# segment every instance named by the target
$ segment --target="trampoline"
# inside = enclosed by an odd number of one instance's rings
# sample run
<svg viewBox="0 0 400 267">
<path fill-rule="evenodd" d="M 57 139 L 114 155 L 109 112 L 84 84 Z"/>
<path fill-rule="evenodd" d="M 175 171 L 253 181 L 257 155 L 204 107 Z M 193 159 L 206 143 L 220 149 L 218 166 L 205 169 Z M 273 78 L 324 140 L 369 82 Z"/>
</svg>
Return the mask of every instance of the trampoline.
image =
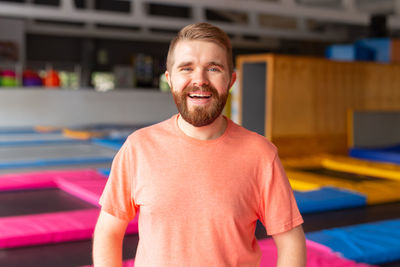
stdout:
<svg viewBox="0 0 400 267">
<path fill-rule="evenodd" d="M 118 139 L 125 138 L 133 132 L 141 128 L 151 125 L 150 123 L 148 124 L 122 125 L 116 124 L 101 124 L 89 125 L 77 127 L 67 128 L 63 129 L 63 133 L 66 137 L 70 137 L 80 139 L 103 138 L 114 139 Z"/>
<path fill-rule="evenodd" d="M 92 143 L 105 147 L 116 150 L 119 150 L 122 146 L 123 144 L 126 140 L 126 138 L 115 138 L 109 139 L 93 138 L 92 141 Z"/>
<path fill-rule="evenodd" d="M 363 176 L 363 177 L 382 178 L 394 180 L 400 180 L 400 165 L 391 163 L 377 162 L 343 156 L 333 155 L 321 155 L 319 156 L 287 159 L 283 160 L 285 167 L 295 169 L 324 169 L 342 173 L 346 173 Z M 309 188 L 309 185 L 305 185 L 305 188 Z"/>
<path fill-rule="evenodd" d="M 78 143 L 71 143 L 67 144 L 61 143 L 34 145 L 14 146 L 0 147 L 0 169 L 31 168 L 39 167 L 60 166 L 79 164 L 90 164 L 111 163 L 117 151 L 111 149 L 96 145 L 89 142 L 80 142 Z"/>
<path fill-rule="evenodd" d="M 301 191 L 308 190 L 317 190 L 320 188 L 328 186 L 351 191 L 362 196 L 366 196 L 366 203 L 369 205 L 382 203 L 400 201 L 400 183 L 397 181 L 371 177 L 339 172 L 323 169 L 299 169 L 287 168 L 286 171 L 293 189 Z"/>
<path fill-rule="evenodd" d="M 307 234 L 307 238 L 314 241 L 329 247 L 334 251 L 339 253 L 349 259 L 370 264 L 377 264 L 400 260 L 400 219 L 396 219 L 394 220 L 390 220 L 344 227 L 324 230 Z"/>
<path fill-rule="evenodd" d="M 5 146 L 29 145 L 51 144 L 56 143 L 56 144 L 65 143 L 78 143 L 82 141 L 64 137 L 66 136 L 61 133 L 50 132 L 52 133 L 24 133 L 2 134 L 0 132 L 0 147 Z"/>
<path fill-rule="evenodd" d="M 91 240 L 81 240 L 65 243 L 51 244 L 0 250 L 0 266 L 38 266 L 45 267 L 56 266 L 63 267 L 89 265 L 91 264 Z M 303 225 L 305 232 L 317 231 L 330 228 L 357 224 L 361 223 L 392 219 L 398 217 L 400 213 L 400 202 L 392 203 L 339 210 L 315 213 L 311 213 L 303 215 L 305 223 Z M 138 235 L 127 235 L 124 240 L 124 251 L 123 255 L 124 259 L 133 258 L 138 242 Z M 264 229 L 261 225 L 257 225 L 256 235 L 257 239 L 263 239 L 267 237 Z M 394 267 L 399 266 L 400 262 L 393 262 L 379 266 L 390 267 Z"/>
<path fill-rule="evenodd" d="M 111 170 L 108 168 L 98 168 L 97 171 L 103 175 L 107 177 L 110 175 Z"/>
<path fill-rule="evenodd" d="M 37 133 L 37 131 L 32 127 L 1 127 L 0 130 L 0 134 L 26 134 Z"/>
<path fill-rule="evenodd" d="M 400 145 L 400 111 L 350 111 L 348 118 L 348 140 L 350 157 L 331 155 L 319 155 L 311 157 L 284 159 L 284 166 L 294 169 L 324 169 L 331 170 L 335 172 L 348 173 L 355 175 L 366 176 L 376 178 L 382 178 L 400 181 Z M 296 180 L 296 187 L 301 188 L 304 190 L 318 188 L 322 184 L 309 183 L 311 182 L 303 179 L 302 181 Z M 346 188 L 354 188 L 351 186 Z"/>
<path fill-rule="evenodd" d="M 25 265 L 44 266 L 76 266 L 90 264 L 91 241 L 84 237 L 83 239 L 55 244 L 50 243 L 46 245 L 37 244 L 29 247 L 16 247 L 12 249 L 6 249 L 0 250 L 0 266 L 21 266 Z M 370 206 L 346 207 L 348 209 L 322 212 L 312 212 L 304 214 L 305 222 L 304 229 L 307 231 L 313 231 L 338 226 L 359 223 L 366 219 L 375 221 L 399 214 L 400 210 L 400 203 L 392 203 L 388 204 Z M 329 200 L 330 196 L 335 196 L 335 199 L 340 193 L 343 200 L 349 197 L 363 197 L 362 192 L 357 191 L 343 187 L 331 187 L 321 183 L 317 183 L 313 180 L 302 180 L 298 179 L 296 182 L 300 193 L 314 194 L 317 193 L 317 198 L 320 204 L 321 202 L 320 196 L 324 196 L 323 201 Z M 90 191 L 82 185 L 78 185 L 73 181 L 63 176 L 57 177 L 57 184 L 49 183 L 48 179 L 35 177 L 35 180 L 41 181 L 42 185 L 39 186 L 37 181 L 34 191 L 39 194 L 57 195 L 68 196 L 73 199 L 79 196 L 74 197 L 65 191 L 79 192 L 79 188 L 84 191 Z M 96 210 L 96 218 L 98 213 L 98 208 L 94 206 L 98 198 L 97 194 L 96 200 L 91 204 L 86 200 L 82 203 L 76 206 L 72 203 L 69 208 L 62 211 L 48 211 L 42 214 L 61 213 L 71 213 L 71 219 L 74 213 L 82 220 L 83 217 L 77 212 L 92 210 Z M 134 252 L 138 242 L 138 235 L 130 235 L 125 238 L 125 244 L 129 243 L 129 247 L 124 247 L 124 259 L 132 258 Z M 20 185 L 15 186 L 6 190 L 10 193 L 20 193 L 28 188 Z M 111 159 L 115 154 L 117 148 L 111 149 L 88 143 L 84 143 L 96 147 L 98 147 L 112 153 Z M 63 165 L 35 165 L 34 168 L 52 168 L 58 166 L 73 166 L 69 164 Z M 12 214 L 6 217 L 15 217 L 32 216 L 32 214 Z M 63 158 L 76 157 L 75 149 L 71 149 L 71 153 L 64 154 L 69 156 Z M 366 182 L 376 181 L 373 177 L 368 177 L 360 180 Z M 98 156 L 99 154 L 94 153 L 90 155 L 83 153 L 76 153 L 85 156 Z M 375 216 L 371 216 L 371 210 L 379 210 Z M 1 155 L 1 148 L 0 150 L 0 159 L 7 159 L 6 154 Z M 311 175 L 322 176 L 321 174 L 309 172 L 306 175 Z M 107 179 L 96 172 L 96 175 L 104 181 Z M 80 166 L 87 166 L 89 162 L 82 161 Z M 106 174 L 109 169 L 109 167 L 100 169 Z M 311 195 L 307 195 L 305 204 L 309 199 Z M 346 181 L 343 177 L 335 180 Z M 41 157 L 40 152 L 36 152 L 37 157 Z M 51 153 L 49 152 L 47 157 L 51 159 Z M 28 192 L 32 193 L 32 184 Z M 388 207 L 383 213 L 383 207 Z M 364 197 L 365 201 L 367 201 L 367 196 Z M 85 207 L 79 205 L 90 205 Z M 3 174 L 0 179 L 5 177 Z M 79 178 L 83 181 L 88 180 Z M 108 164 L 112 161 L 110 161 L 104 164 Z M 29 160 L 28 156 L 25 161 Z M 11 170 L 8 168 L 3 170 Z M 349 201 L 342 201 L 345 203 Z M 315 189 L 310 191 L 311 188 Z"/>
<path fill-rule="evenodd" d="M 0 248 L 11 248 L 69 241 L 87 239 L 91 239 L 99 211 L 98 204 L 98 200 L 106 182 L 106 178 L 94 170 L 78 170 L 76 171 L 53 171 L 21 174 L 5 175 L 0 176 L 0 197 L 4 202 L 11 197 L 14 199 L 21 199 L 22 190 L 30 190 L 28 194 L 33 195 L 32 190 L 55 189 L 59 189 L 94 206 L 92 207 L 87 205 L 73 210 L 55 211 L 51 202 L 50 205 L 54 212 L 48 212 L 36 214 L 32 214 L 30 209 L 12 209 L 5 207 L 2 209 L 6 216 L 0 217 L 0 229 L 4 232 L 0 236 Z M 127 233 L 137 233 L 137 220 L 133 220 L 127 229 Z M 27 207 L 32 203 L 24 202 Z"/>
<path fill-rule="evenodd" d="M 344 172 L 362 175 L 367 176 L 371 176 L 381 178 L 396 180 L 400 181 L 400 166 L 396 164 L 376 162 L 354 158 L 345 157 L 337 156 L 331 156 L 327 157 L 323 157 L 321 160 L 321 166 L 328 169 Z"/>
<path fill-rule="evenodd" d="M 349 151 L 349 155 L 356 158 L 368 160 L 372 161 L 385 162 L 391 163 L 400 164 L 400 144 L 395 146 L 388 147 L 382 148 L 369 149 L 365 148 L 351 148 Z M 400 172 L 399 174 L 399 180 L 400 178 Z"/>
<path fill-rule="evenodd" d="M 300 191 L 294 190 L 294 195 L 299 209 L 302 215 L 303 214 L 332 210 L 357 207 L 364 206 L 366 205 L 366 198 L 364 195 L 360 194 L 347 190 L 339 189 L 331 187 L 324 187 L 315 190 L 305 191 Z"/>
<path fill-rule="evenodd" d="M 392 164 L 373 163 L 341 156 L 325 155 L 320 156 L 286 159 L 283 162 L 291 184 L 294 190 L 301 191 L 314 191 L 326 187 L 333 187 L 337 189 L 349 191 L 366 197 L 366 204 L 376 204 L 400 200 L 400 194 L 397 193 L 400 188 L 400 166 Z"/>
</svg>

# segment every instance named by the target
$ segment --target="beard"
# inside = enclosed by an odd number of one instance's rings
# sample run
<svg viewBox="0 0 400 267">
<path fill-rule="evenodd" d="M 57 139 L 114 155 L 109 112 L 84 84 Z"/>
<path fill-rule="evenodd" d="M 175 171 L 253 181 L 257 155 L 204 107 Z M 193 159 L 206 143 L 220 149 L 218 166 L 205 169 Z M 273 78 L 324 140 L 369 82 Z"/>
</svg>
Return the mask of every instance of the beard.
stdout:
<svg viewBox="0 0 400 267">
<path fill-rule="evenodd" d="M 215 121 L 219 116 L 222 112 L 227 100 L 228 96 L 228 88 L 225 93 L 220 95 L 214 87 L 207 85 L 199 87 L 195 86 L 186 86 L 182 92 L 175 92 L 172 87 L 171 89 L 175 103 L 180 114 L 185 121 L 196 127 L 200 127 L 208 125 Z M 194 91 L 211 92 L 211 104 L 204 106 L 197 106 L 190 109 L 187 104 L 187 97 L 189 97 L 189 93 L 194 92 Z"/>
</svg>

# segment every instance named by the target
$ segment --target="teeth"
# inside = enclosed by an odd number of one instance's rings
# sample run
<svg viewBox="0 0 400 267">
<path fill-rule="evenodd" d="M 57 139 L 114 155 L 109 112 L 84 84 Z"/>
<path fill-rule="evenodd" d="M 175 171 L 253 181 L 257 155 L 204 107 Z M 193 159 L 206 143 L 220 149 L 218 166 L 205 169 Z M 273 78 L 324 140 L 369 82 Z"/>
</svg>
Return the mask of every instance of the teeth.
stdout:
<svg viewBox="0 0 400 267">
<path fill-rule="evenodd" d="M 209 98 L 210 96 L 209 95 L 195 94 L 190 94 L 189 97 L 193 98 L 197 97 L 195 98 Z"/>
</svg>

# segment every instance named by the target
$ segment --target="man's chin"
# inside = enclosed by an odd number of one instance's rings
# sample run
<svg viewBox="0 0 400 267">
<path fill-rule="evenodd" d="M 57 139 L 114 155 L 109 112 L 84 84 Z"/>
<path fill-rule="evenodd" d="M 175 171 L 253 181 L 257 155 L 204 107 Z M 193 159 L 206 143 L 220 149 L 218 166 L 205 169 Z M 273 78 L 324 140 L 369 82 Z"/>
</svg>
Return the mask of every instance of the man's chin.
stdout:
<svg viewBox="0 0 400 267">
<path fill-rule="evenodd" d="M 212 121 L 192 121 L 187 123 L 191 124 L 194 127 L 198 128 L 205 127 L 213 123 L 214 121 L 214 120 Z"/>
<path fill-rule="evenodd" d="M 203 114 L 205 115 L 199 114 L 189 114 L 191 115 L 185 114 L 181 114 L 182 118 L 188 123 L 195 127 L 202 127 L 207 126 L 213 123 L 220 115 L 219 113 L 217 116 L 211 116 L 208 114 Z"/>
</svg>

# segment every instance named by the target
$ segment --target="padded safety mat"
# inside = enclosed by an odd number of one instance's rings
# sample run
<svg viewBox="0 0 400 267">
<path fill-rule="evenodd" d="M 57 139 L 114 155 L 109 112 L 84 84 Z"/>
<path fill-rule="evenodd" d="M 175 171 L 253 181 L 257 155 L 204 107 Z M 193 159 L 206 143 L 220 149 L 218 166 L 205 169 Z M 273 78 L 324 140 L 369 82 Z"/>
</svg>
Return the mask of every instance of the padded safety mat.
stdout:
<svg viewBox="0 0 400 267">
<path fill-rule="evenodd" d="M 16 146 L 18 145 L 22 146 L 29 145 L 34 145 L 58 143 L 78 143 L 82 141 L 65 137 L 62 133 L 30 133 L 8 134 L 0 134 L 0 146 Z"/>
<path fill-rule="evenodd" d="M 374 149 L 358 148 L 351 148 L 349 151 L 349 155 L 352 157 L 369 160 L 374 161 L 382 162 L 386 162 L 400 164 L 400 145 L 389 147 L 378 149 L 379 148 Z"/>
<path fill-rule="evenodd" d="M 296 199 L 300 212 L 303 214 L 307 213 L 324 211 L 355 207 L 366 206 L 366 196 L 358 193 L 347 190 L 339 189 L 331 187 L 324 187 L 319 189 L 308 191 L 294 191 L 294 195 Z"/>
<path fill-rule="evenodd" d="M 111 162 L 117 151 L 111 149 L 96 145 L 89 142 L 85 143 L 57 144 L 36 145 L 26 146 L 0 147 L 0 169 L 9 168 L 26 168 L 38 166 L 66 165 L 71 164 L 79 164 L 104 163 Z"/>
<path fill-rule="evenodd" d="M 341 253 L 346 258 L 361 262 L 364 262 L 372 264 L 380 264 L 395 261 L 400 259 L 400 219 L 382 221 L 374 223 L 370 223 L 319 231 L 306 234 L 307 238 L 318 243 L 325 245 L 331 248 L 333 251 Z"/>
<path fill-rule="evenodd" d="M 73 211 L 51 212 L 38 214 L 18 215 L 0 217 L 0 227 L 1 231 L 0 240 L 0 248 L 6 248 L 54 243 L 86 239 L 91 239 L 99 211 L 99 208 L 86 207 Z M 30 190 L 50 188 L 57 188 L 92 205 L 98 206 L 98 201 L 107 180 L 104 176 L 94 170 L 75 170 L 71 171 L 53 171 L 18 174 L 0 175 L 0 192 L 9 192 L 21 190 Z M 137 218 L 130 223 L 128 227 L 127 233 L 137 233 Z M 26 202 L 27 207 L 32 203 Z"/>
<path fill-rule="evenodd" d="M 393 202 L 400 200 L 400 184 L 398 181 L 385 179 L 371 179 L 363 177 L 358 178 L 358 175 L 353 175 L 353 179 L 348 179 L 341 175 L 335 176 L 337 175 L 320 174 L 316 172 L 303 171 L 291 168 L 287 168 L 286 171 L 288 177 L 291 185 L 294 190 L 314 190 L 323 187 L 334 187 L 338 189 L 343 189 L 354 192 L 359 195 L 366 196 L 367 204 L 373 204 Z M 347 177 L 352 174 L 346 174 Z"/>
<path fill-rule="evenodd" d="M 116 150 L 119 150 L 122 146 L 126 139 L 126 138 L 107 139 L 105 139 L 95 138 L 91 140 L 93 143 L 101 146 Z"/>
</svg>

